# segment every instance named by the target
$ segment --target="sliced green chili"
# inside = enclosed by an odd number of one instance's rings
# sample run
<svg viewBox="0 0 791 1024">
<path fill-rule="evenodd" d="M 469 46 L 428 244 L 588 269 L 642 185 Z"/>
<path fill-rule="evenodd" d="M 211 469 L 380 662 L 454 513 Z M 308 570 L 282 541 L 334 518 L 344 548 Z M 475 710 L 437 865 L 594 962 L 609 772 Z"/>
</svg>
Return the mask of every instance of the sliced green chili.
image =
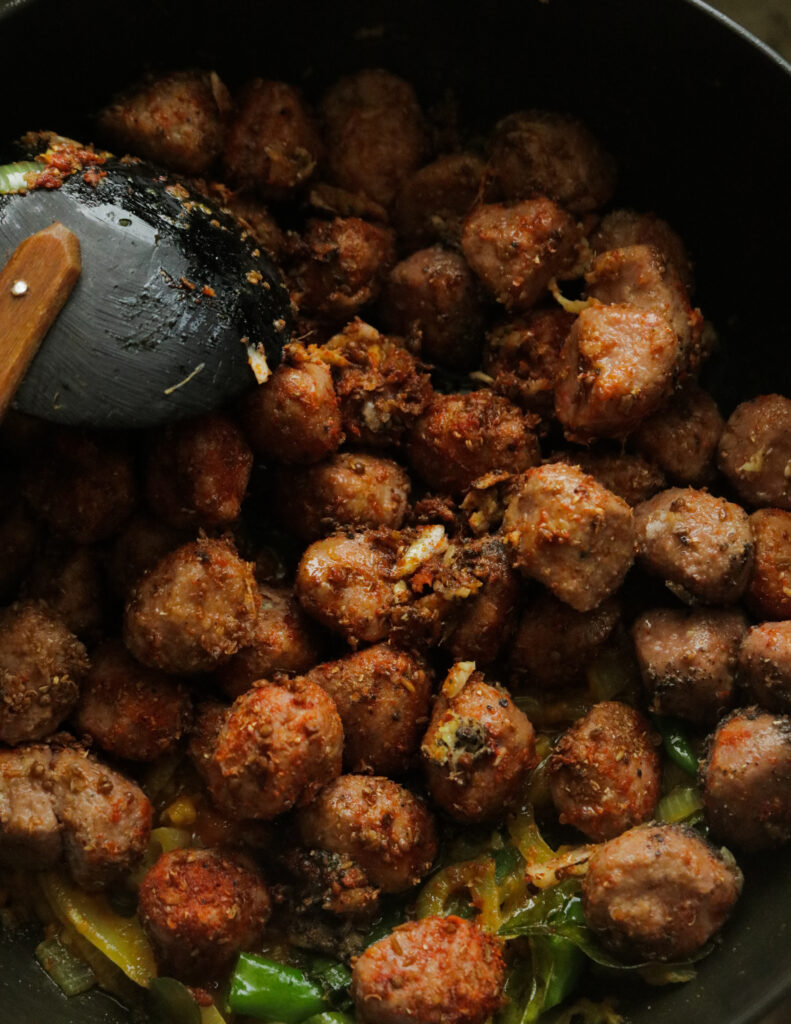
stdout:
<svg viewBox="0 0 791 1024">
<path fill-rule="evenodd" d="M 96 982 L 96 978 L 90 966 L 74 954 L 56 938 L 42 941 L 35 949 L 37 958 L 44 969 L 65 995 L 72 996 L 85 992 L 92 988 Z"/>
<path fill-rule="evenodd" d="M 334 1011 L 328 1011 L 312 1016 L 305 1021 L 304 1024 L 355 1024 L 355 1018 L 345 1013 Z"/>
<path fill-rule="evenodd" d="M 0 194 L 6 194 L 24 192 L 30 188 L 28 175 L 39 174 L 44 170 L 43 165 L 28 160 L 0 166 Z"/>
<path fill-rule="evenodd" d="M 160 1019 L 168 1024 L 201 1024 L 201 1013 L 199 1008 L 188 988 L 176 979 L 168 977 L 157 977 L 150 981 L 148 987 L 149 994 L 154 1007 Z"/>
<path fill-rule="evenodd" d="M 699 768 L 699 760 L 694 751 L 682 723 L 673 718 L 659 715 L 653 715 L 652 719 L 655 726 L 662 737 L 664 750 L 674 763 L 691 775 L 696 776 Z"/>
<path fill-rule="evenodd" d="M 306 973 L 296 968 L 250 954 L 242 954 L 239 958 L 231 982 L 228 1004 L 232 1011 L 266 1021 L 277 1021 L 283 1024 L 298 1024 L 328 1009 L 327 1002 L 322 986 L 308 977 Z"/>
</svg>

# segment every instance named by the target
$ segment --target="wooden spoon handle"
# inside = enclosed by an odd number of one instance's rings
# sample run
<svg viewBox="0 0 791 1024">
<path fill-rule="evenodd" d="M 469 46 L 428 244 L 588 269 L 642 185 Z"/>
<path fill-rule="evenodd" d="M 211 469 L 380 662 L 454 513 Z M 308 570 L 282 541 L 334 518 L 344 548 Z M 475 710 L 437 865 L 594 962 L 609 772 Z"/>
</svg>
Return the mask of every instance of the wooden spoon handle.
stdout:
<svg viewBox="0 0 791 1024">
<path fill-rule="evenodd" d="M 18 246 L 0 273 L 0 418 L 3 416 L 40 344 L 68 298 L 81 272 L 81 257 L 79 241 L 75 234 L 58 221 L 25 239 Z"/>
</svg>

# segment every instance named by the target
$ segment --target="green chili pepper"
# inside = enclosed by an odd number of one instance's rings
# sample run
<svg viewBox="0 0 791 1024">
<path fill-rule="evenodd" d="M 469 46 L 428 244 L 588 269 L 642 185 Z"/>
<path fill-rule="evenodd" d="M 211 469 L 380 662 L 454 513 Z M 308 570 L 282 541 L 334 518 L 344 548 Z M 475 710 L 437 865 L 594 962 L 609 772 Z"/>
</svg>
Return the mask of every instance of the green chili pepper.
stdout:
<svg viewBox="0 0 791 1024">
<path fill-rule="evenodd" d="M 329 1011 L 318 1014 L 307 1019 L 303 1024 L 355 1024 L 355 1019 L 347 1014 L 334 1011 Z"/>
<path fill-rule="evenodd" d="M 39 174 L 45 169 L 42 164 L 27 161 L 23 161 L 0 166 L 0 194 L 8 194 L 22 192 L 28 190 L 28 176 L 32 174 Z"/>
<path fill-rule="evenodd" d="M 266 1021 L 277 1021 L 283 1024 L 298 1024 L 329 1009 L 322 986 L 311 980 L 302 970 L 250 954 L 242 954 L 239 958 L 231 982 L 228 1004 L 232 1011 Z"/>
<path fill-rule="evenodd" d="M 97 982 L 91 967 L 74 954 L 55 937 L 41 942 L 35 949 L 36 956 L 44 969 L 67 997 L 88 991 Z"/>
<path fill-rule="evenodd" d="M 691 775 L 696 776 L 699 768 L 699 759 L 695 754 L 682 724 L 676 719 L 659 715 L 652 715 L 652 719 L 655 726 L 662 737 L 664 750 L 674 763 Z"/>
<path fill-rule="evenodd" d="M 170 1024 L 200 1024 L 201 1016 L 200 1010 L 188 988 L 184 984 L 173 978 L 165 977 L 157 977 L 150 981 L 148 987 L 149 994 L 155 1011 L 158 1015 L 157 1019 Z"/>
</svg>

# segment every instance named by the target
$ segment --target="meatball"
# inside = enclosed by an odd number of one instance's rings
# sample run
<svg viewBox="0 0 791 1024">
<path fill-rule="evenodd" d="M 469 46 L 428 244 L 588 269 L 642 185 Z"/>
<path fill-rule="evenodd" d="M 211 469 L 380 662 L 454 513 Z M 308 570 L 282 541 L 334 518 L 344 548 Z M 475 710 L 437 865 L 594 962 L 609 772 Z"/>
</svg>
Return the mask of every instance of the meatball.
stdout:
<svg viewBox="0 0 791 1024">
<path fill-rule="evenodd" d="M 132 654 L 144 665 L 179 675 L 211 671 L 238 651 L 251 643 L 260 601 L 251 565 L 241 560 L 229 540 L 203 537 L 186 544 L 167 555 L 132 588 L 125 610 L 123 629 L 124 640 Z"/>
<path fill-rule="evenodd" d="M 311 542 L 336 531 L 348 528 L 360 530 L 381 527 L 400 529 L 406 514 L 411 486 L 408 475 L 399 464 L 388 458 L 364 453 L 341 452 L 311 467 L 282 470 L 276 475 L 275 500 L 280 518 L 286 528 L 302 541 Z"/>
<path fill-rule="evenodd" d="M 107 571 L 108 581 L 116 595 L 125 598 L 130 589 L 146 571 L 152 568 L 166 555 L 185 542 L 188 538 L 185 533 L 142 511 L 130 519 L 111 547 L 107 560 Z"/>
<path fill-rule="evenodd" d="M 417 340 L 422 358 L 458 370 L 469 370 L 476 364 L 482 342 L 483 314 L 476 281 L 463 257 L 456 252 L 435 246 L 419 250 L 400 262 L 390 271 L 380 305 L 380 312 L 385 328 L 395 334 Z"/>
<path fill-rule="evenodd" d="M 392 218 L 401 242 L 408 250 L 416 250 L 438 242 L 446 245 L 459 246 L 462 221 L 477 200 L 485 168 L 483 160 L 475 153 L 460 152 L 440 156 L 430 164 L 425 165 L 404 181 L 398 193 L 392 212 Z"/>
<path fill-rule="evenodd" d="M 748 584 L 746 596 L 747 602 L 758 618 L 775 619 L 791 619 L 791 512 L 778 509 L 761 509 L 750 515 L 750 525 L 754 542 L 754 560 L 753 571 Z"/>
<path fill-rule="evenodd" d="M 35 555 L 39 534 L 39 530 L 25 502 L 14 493 L 19 489 L 16 478 L 12 480 L 0 479 L 0 554 L 0 602 L 11 599 Z"/>
<path fill-rule="evenodd" d="M 606 204 L 612 194 L 615 183 L 615 166 L 612 159 L 583 124 L 573 117 L 548 111 L 530 110 L 511 113 L 496 124 L 490 140 L 490 152 L 487 171 L 507 199 L 548 197 L 574 213 L 586 213 Z"/>
<path fill-rule="evenodd" d="M 169 425 L 155 434 L 147 453 L 146 476 L 146 490 L 149 506 L 155 514 L 176 529 L 199 526 L 207 529 L 231 524 L 238 518 L 252 470 L 253 456 L 241 431 L 231 419 L 218 413 L 210 413 L 198 418 Z"/>
<path fill-rule="evenodd" d="M 519 472 L 537 464 L 540 458 L 538 443 L 528 420 L 520 409 L 503 397 L 487 390 L 458 394 L 437 394 L 412 429 L 408 447 L 409 464 L 420 477 L 434 489 L 458 495 L 466 491 L 477 478 L 496 471 Z"/>
<path fill-rule="evenodd" d="M 650 709 L 660 714 L 682 718 L 701 725 L 713 724 L 723 711 L 732 706 L 735 698 L 737 658 L 739 647 L 748 627 L 747 619 L 739 609 L 655 609 L 644 613 L 634 622 L 633 633 L 635 649 Z"/>
<path fill-rule="evenodd" d="M 230 97 L 226 88 L 216 73 L 189 70 L 173 72 L 159 77 L 150 76 L 114 101 L 100 112 L 98 123 L 100 131 L 114 146 L 184 174 L 200 175 L 208 171 L 221 152 L 224 143 L 226 118 L 230 108 Z"/>
<path fill-rule="evenodd" d="M 709 753 L 701 771 L 705 815 L 713 837 L 746 851 L 757 851 L 779 846 L 791 840 L 791 717 L 765 712 L 755 707 L 735 712 L 721 723 L 711 739 Z"/>
<path fill-rule="evenodd" d="M 658 751 L 659 737 L 653 732 L 644 716 L 627 705 L 614 701 L 604 701 L 596 705 L 560 737 L 547 763 L 547 773 L 551 795 L 561 823 L 571 825 L 596 842 L 607 840 L 652 817 L 659 799 L 661 783 L 661 763 Z"/>
<path fill-rule="evenodd" d="M 704 604 L 730 604 L 738 601 L 746 587 L 752 568 L 753 544 L 748 515 L 740 507 L 703 490 L 671 488 L 642 503 L 634 511 L 638 563 L 648 572 L 661 578 Z"/>
<path fill-rule="evenodd" d="M 513 204 L 488 204 L 477 207 L 464 221 L 462 233 L 462 249 L 468 263 L 494 297 L 509 310 L 525 311 L 541 298 L 553 278 L 563 279 L 576 276 L 582 238 L 580 228 L 569 214 L 547 198 L 537 198 Z"/>
<path fill-rule="evenodd" d="M 0 750 L 0 865 L 31 870 L 42 870 L 55 866 L 62 856 L 61 826 L 54 812 L 50 782 L 52 761 L 52 752 L 49 746 L 43 745 L 20 746 L 12 750 Z"/>
<path fill-rule="evenodd" d="M 344 737 L 344 763 L 349 771 L 393 776 L 404 773 L 410 765 L 428 721 L 434 675 L 425 660 L 418 655 L 382 643 L 314 667 L 306 676 L 327 691 L 335 703 L 343 725 Z"/>
<path fill-rule="evenodd" d="M 642 422 L 631 437 L 638 450 L 660 467 L 673 484 L 700 486 L 710 481 L 714 474 L 714 460 L 724 423 L 714 398 L 694 383 L 676 395 L 657 413 Z"/>
<path fill-rule="evenodd" d="M 413 887 L 427 874 L 437 853 L 437 840 L 434 819 L 423 803 L 404 787 L 384 777 L 351 774 L 341 776 L 322 790 L 316 799 L 297 813 L 297 830 L 305 846 L 351 857 L 364 871 L 370 882 L 386 893 L 403 892 Z"/>
<path fill-rule="evenodd" d="M 20 597 L 44 600 L 52 613 L 73 633 L 85 642 L 91 642 L 100 636 L 106 624 L 108 610 L 105 573 L 100 550 L 93 546 L 74 546 L 55 542 L 44 547 L 30 567 L 20 589 Z"/>
<path fill-rule="evenodd" d="M 232 818 L 270 820 L 293 807 L 309 803 L 323 787 L 340 774 L 343 742 L 342 724 L 334 703 L 326 691 L 310 680 L 298 678 L 275 684 L 263 681 L 238 697 L 229 710 L 220 713 L 214 704 L 201 712 L 190 751 L 197 768 L 204 778 L 212 798 L 219 809 Z"/>
<path fill-rule="evenodd" d="M 589 239 L 592 249 L 596 254 L 635 245 L 648 245 L 659 251 L 666 262 L 672 264 L 689 292 L 693 290 L 694 281 L 692 264 L 683 241 L 667 222 L 652 213 L 640 213 L 625 209 L 617 209 L 607 214 Z"/>
<path fill-rule="evenodd" d="M 0 742 L 13 745 L 25 741 L 40 739 L 54 732 L 69 714 L 77 702 L 80 683 L 88 670 L 89 664 L 85 648 L 43 602 L 25 601 L 0 610 Z"/>
<path fill-rule="evenodd" d="M 791 511 L 791 399 L 775 394 L 763 395 L 739 405 L 729 418 L 719 443 L 718 456 L 719 467 L 739 496 L 747 505 L 755 507 L 773 506 Z"/>
<path fill-rule="evenodd" d="M 507 507 L 502 527 L 505 538 L 514 551 L 515 565 L 522 573 L 543 583 L 554 595 L 581 613 L 590 611 L 615 592 L 621 584 L 634 558 L 634 529 L 631 510 L 626 503 L 577 468 L 557 463 L 530 469 L 523 475 Z"/>
<path fill-rule="evenodd" d="M 593 477 L 603 486 L 633 507 L 641 503 L 666 487 L 666 481 L 662 472 L 657 466 L 638 455 L 595 446 L 553 455 L 548 461 L 576 465 L 585 473 Z"/>
<path fill-rule="evenodd" d="M 213 849 L 175 849 L 161 856 L 143 878 L 139 893 L 139 914 L 141 923 L 152 945 L 160 972 L 200 986 L 224 973 L 239 952 L 259 947 L 269 917 L 271 901 L 265 881 L 251 862 L 237 854 Z"/>
<path fill-rule="evenodd" d="M 421 747 L 429 792 L 434 802 L 456 820 L 471 823 L 495 819 L 518 798 L 524 781 L 535 760 L 534 728 L 525 715 L 517 708 L 504 690 L 484 683 L 482 673 L 474 672 L 457 694 L 442 692 L 438 697 Z"/>
<path fill-rule="evenodd" d="M 605 946 L 619 957 L 632 961 L 658 960 L 676 962 L 687 960 L 696 954 L 721 927 L 729 915 L 741 891 L 742 875 L 732 859 L 726 859 L 692 831 L 673 825 L 645 825 L 630 830 L 594 849 L 582 886 L 583 908 L 586 920 Z"/>
<path fill-rule="evenodd" d="M 754 626 L 748 630 L 742 641 L 738 656 L 739 680 L 747 686 L 760 705 L 771 711 L 791 714 L 791 620 L 776 622 L 768 622 Z"/>
<path fill-rule="evenodd" d="M 355 962 L 351 990 L 360 1024 L 450 1024 L 483 1024 L 502 1006 L 505 971 L 501 940 L 485 932 L 475 923 L 454 916 L 444 917 L 429 917 L 402 925 L 369 947 Z"/>
<path fill-rule="evenodd" d="M 280 262 L 287 250 L 287 243 L 285 235 L 267 206 L 256 194 L 244 191 L 233 192 L 226 187 L 217 183 L 208 183 L 207 188 L 209 196 L 215 199 L 236 218 L 240 225 L 265 252 L 276 262 Z"/>
<path fill-rule="evenodd" d="M 269 381 L 250 392 L 242 402 L 241 411 L 246 437 L 254 452 L 260 456 L 290 465 L 304 465 L 318 462 L 334 451 L 343 439 L 340 409 L 330 371 L 324 363 L 297 358 L 296 350 L 291 352 L 295 364 L 283 363 L 275 371 Z"/>
<path fill-rule="evenodd" d="M 109 754 L 135 761 L 150 761 L 175 747 L 191 722 L 191 699 L 183 686 L 160 671 L 142 666 L 131 656 L 120 640 L 108 640 L 92 652 L 90 669 L 81 686 L 80 698 L 74 716 L 75 726 Z"/>
<path fill-rule="evenodd" d="M 400 78 L 382 69 L 366 69 L 340 79 L 325 93 L 321 108 L 327 142 L 329 171 L 335 183 L 352 192 L 361 192 L 386 207 L 390 206 L 402 183 L 421 166 L 425 149 L 425 133 L 421 111 L 412 85 Z"/>
<path fill-rule="evenodd" d="M 255 78 L 247 83 L 236 100 L 235 109 L 228 131 L 224 154 L 224 165 L 228 180 L 236 185 L 251 188 L 273 198 L 287 198 L 312 175 L 322 155 L 322 146 L 317 126 L 312 115 L 296 89 L 286 83 Z"/>
</svg>

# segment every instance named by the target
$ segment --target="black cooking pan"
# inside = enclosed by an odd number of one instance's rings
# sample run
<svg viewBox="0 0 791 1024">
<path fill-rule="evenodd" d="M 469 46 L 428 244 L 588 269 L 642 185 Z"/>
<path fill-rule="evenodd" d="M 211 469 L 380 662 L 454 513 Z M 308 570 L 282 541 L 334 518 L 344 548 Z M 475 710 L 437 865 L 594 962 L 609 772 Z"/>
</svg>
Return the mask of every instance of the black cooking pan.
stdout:
<svg viewBox="0 0 791 1024">
<path fill-rule="evenodd" d="M 0 0 L 0 144 L 31 128 L 50 129 L 87 140 L 94 137 L 91 116 L 113 91 L 148 69 L 191 65 L 215 68 L 232 88 L 252 73 L 296 82 L 313 98 L 339 73 L 378 64 L 414 81 L 426 106 L 451 89 L 460 99 L 462 122 L 488 128 L 499 115 L 524 106 L 548 107 L 580 115 L 616 156 L 620 169 L 619 204 L 653 209 L 680 230 L 697 262 L 698 303 L 719 329 L 721 350 L 707 380 L 727 414 L 738 400 L 771 390 L 791 394 L 791 338 L 788 326 L 789 246 L 791 231 L 791 67 L 736 26 L 694 0 L 490 0 L 485 4 L 404 0 L 396 4 L 364 0 L 210 3 L 203 0 L 139 0 L 126 4 L 77 0 Z M 616 987 L 632 1024 L 746 1024 L 759 1019 L 791 986 L 791 850 L 745 863 L 745 896 L 723 934 L 721 947 L 700 965 L 697 980 L 684 986 L 660 989 Z M 97 993 L 67 1002 L 40 971 L 21 939 L 0 938 L 0 1020 L 21 1024 L 112 1024 L 128 1018 L 113 1002 Z"/>
</svg>

